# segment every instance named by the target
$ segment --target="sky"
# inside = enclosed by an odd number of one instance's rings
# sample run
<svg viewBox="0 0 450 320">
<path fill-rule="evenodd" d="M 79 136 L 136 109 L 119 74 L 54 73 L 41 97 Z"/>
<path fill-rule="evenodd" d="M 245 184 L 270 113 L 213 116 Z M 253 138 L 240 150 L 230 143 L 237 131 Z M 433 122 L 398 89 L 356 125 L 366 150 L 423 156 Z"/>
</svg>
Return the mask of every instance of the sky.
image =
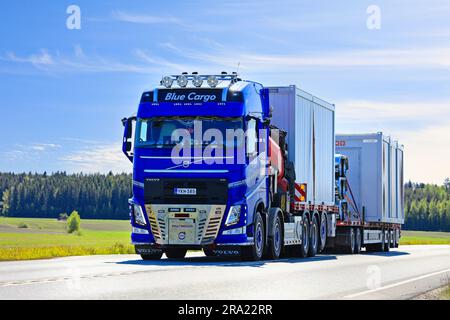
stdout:
<svg viewBox="0 0 450 320">
<path fill-rule="evenodd" d="M 121 152 L 122 127 L 120 119 L 136 112 L 141 93 L 157 85 L 163 75 L 196 71 L 208 74 L 223 71 L 238 71 L 241 77 L 271 86 L 296 84 L 302 89 L 336 105 L 336 131 L 342 133 L 384 132 L 405 145 L 405 178 L 412 181 L 441 184 L 450 174 L 450 2 L 433 0 L 337 1 L 227 1 L 115 1 L 111 0 L 83 1 L 46 0 L 32 1 L 17 0 L 0 2 L 0 105 L 2 124 L 0 128 L 0 171 L 131 172 L 131 164 Z M 68 28 L 67 21 L 72 22 L 70 5 L 76 5 L 80 10 L 79 28 Z"/>
</svg>

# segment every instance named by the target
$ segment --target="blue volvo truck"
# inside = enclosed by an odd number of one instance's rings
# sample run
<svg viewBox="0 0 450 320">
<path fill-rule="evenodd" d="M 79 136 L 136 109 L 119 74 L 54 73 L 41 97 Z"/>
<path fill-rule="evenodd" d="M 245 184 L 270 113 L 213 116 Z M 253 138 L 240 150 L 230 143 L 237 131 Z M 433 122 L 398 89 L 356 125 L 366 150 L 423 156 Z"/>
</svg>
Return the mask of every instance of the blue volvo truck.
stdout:
<svg viewBox="0 0 450 320">
<path fill-rule="evenodd" d="M 244 260 L 276 259 L 282 256 L 313 256 L 335 243 L 338 228 L 353 228 L 346 224 L 341 206 L 344 202 L 336 197 L 334 106 L 293 86 L 265 87 L 259 83 L 240 79 L 237 74 L 203 75 L 197 73 L 165 76 L 155 88 L 142 94 L 136 116 L 122 119 L 124 127 L 123 152 L 133 164 L 133 195 L 129 202 L 132 230 L 131 239 L 138 254 L 145 260 L 160 259 L 164 253 L 169 258 L 183 258 L 189 249 L 202 249 L 207 256 L 239 256 Z M 354 241 L 347 241 L 350 234 L 344 233 L 347 237 L 340 237 L 343 246 L 355 246 Z"/>
</svg>

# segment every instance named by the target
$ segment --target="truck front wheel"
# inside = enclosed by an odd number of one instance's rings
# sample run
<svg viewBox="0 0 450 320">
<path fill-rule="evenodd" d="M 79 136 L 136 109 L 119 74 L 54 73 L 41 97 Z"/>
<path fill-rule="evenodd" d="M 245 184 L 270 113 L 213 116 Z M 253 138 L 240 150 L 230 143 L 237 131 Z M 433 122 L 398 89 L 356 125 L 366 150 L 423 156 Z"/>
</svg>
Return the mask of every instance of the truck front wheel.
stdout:
<svg viewBox="0 0 450 320">
<path fill-rule="evenodd" d="M 241 248 L 242 256 L 243 260 L 253 261 L 257 261 L 261 259 L 263 255 L 265 242 L 264 225 L 263 220 L 260 213 L 256 211 L 256 214 L 253 226 L 253 233 L 254 243 L 249 246 L 244 246 Z"/>
<path fill-rule="evenodd" d="M 268 259 L 278 259 L 281 254 L 283 244 L 282 229 L 282 223 L 279 215 L 275 213 L 275 214 L 270 216 L 269 228 L 268 245 Z"/>
</svg>

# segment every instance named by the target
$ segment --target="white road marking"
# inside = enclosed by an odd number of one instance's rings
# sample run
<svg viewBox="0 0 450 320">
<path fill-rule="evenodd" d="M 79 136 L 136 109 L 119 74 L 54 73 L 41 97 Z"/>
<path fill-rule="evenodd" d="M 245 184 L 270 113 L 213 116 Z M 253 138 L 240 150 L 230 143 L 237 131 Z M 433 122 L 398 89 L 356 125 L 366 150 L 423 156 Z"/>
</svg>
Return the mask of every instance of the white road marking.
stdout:
<svg viewBox="0 0 450 320">
<path fill-rule="evenodd" d="M 347 299 L 351 299 L 360 296 L 376 292 L 406 284 L 413 282 L 430 277 L 445 273 L 450 272 L 450 269 L 445 269 L 447 270 L 444 270 L 428 274 L 413 278 L 399 282 L 385 286 L 380 287 L 375 289 L 368 290 L 361 292 L 345 296 L 344 298 Z"/>
</svg>

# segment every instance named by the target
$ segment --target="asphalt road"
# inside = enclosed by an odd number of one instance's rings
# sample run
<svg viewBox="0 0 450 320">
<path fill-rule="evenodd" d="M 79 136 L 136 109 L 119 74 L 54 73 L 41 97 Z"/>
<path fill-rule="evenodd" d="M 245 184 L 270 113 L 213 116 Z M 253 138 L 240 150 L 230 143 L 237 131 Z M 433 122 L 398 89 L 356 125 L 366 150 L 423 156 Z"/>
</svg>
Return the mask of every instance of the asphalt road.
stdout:
<svg viewBox="0 0 450 320">
<path fill-rule="evenodd" d="M 115 255 L 59 258 L 46 260 L 11 262 L 0 262 L 0 299 L 262 299 L 407 299 L 450 282 L 450 246 L 446 245 L 434 246 L 403 246 L 388 253 L 375 253 L 356 255 L 319 255 L 313 258 L 301 259 L 284 259 L 275 261 L 245 262 L 204 257 L 201 253 L 191 253 L 183 260 L 142 261 L 138 255 Z"/>
</svg>

